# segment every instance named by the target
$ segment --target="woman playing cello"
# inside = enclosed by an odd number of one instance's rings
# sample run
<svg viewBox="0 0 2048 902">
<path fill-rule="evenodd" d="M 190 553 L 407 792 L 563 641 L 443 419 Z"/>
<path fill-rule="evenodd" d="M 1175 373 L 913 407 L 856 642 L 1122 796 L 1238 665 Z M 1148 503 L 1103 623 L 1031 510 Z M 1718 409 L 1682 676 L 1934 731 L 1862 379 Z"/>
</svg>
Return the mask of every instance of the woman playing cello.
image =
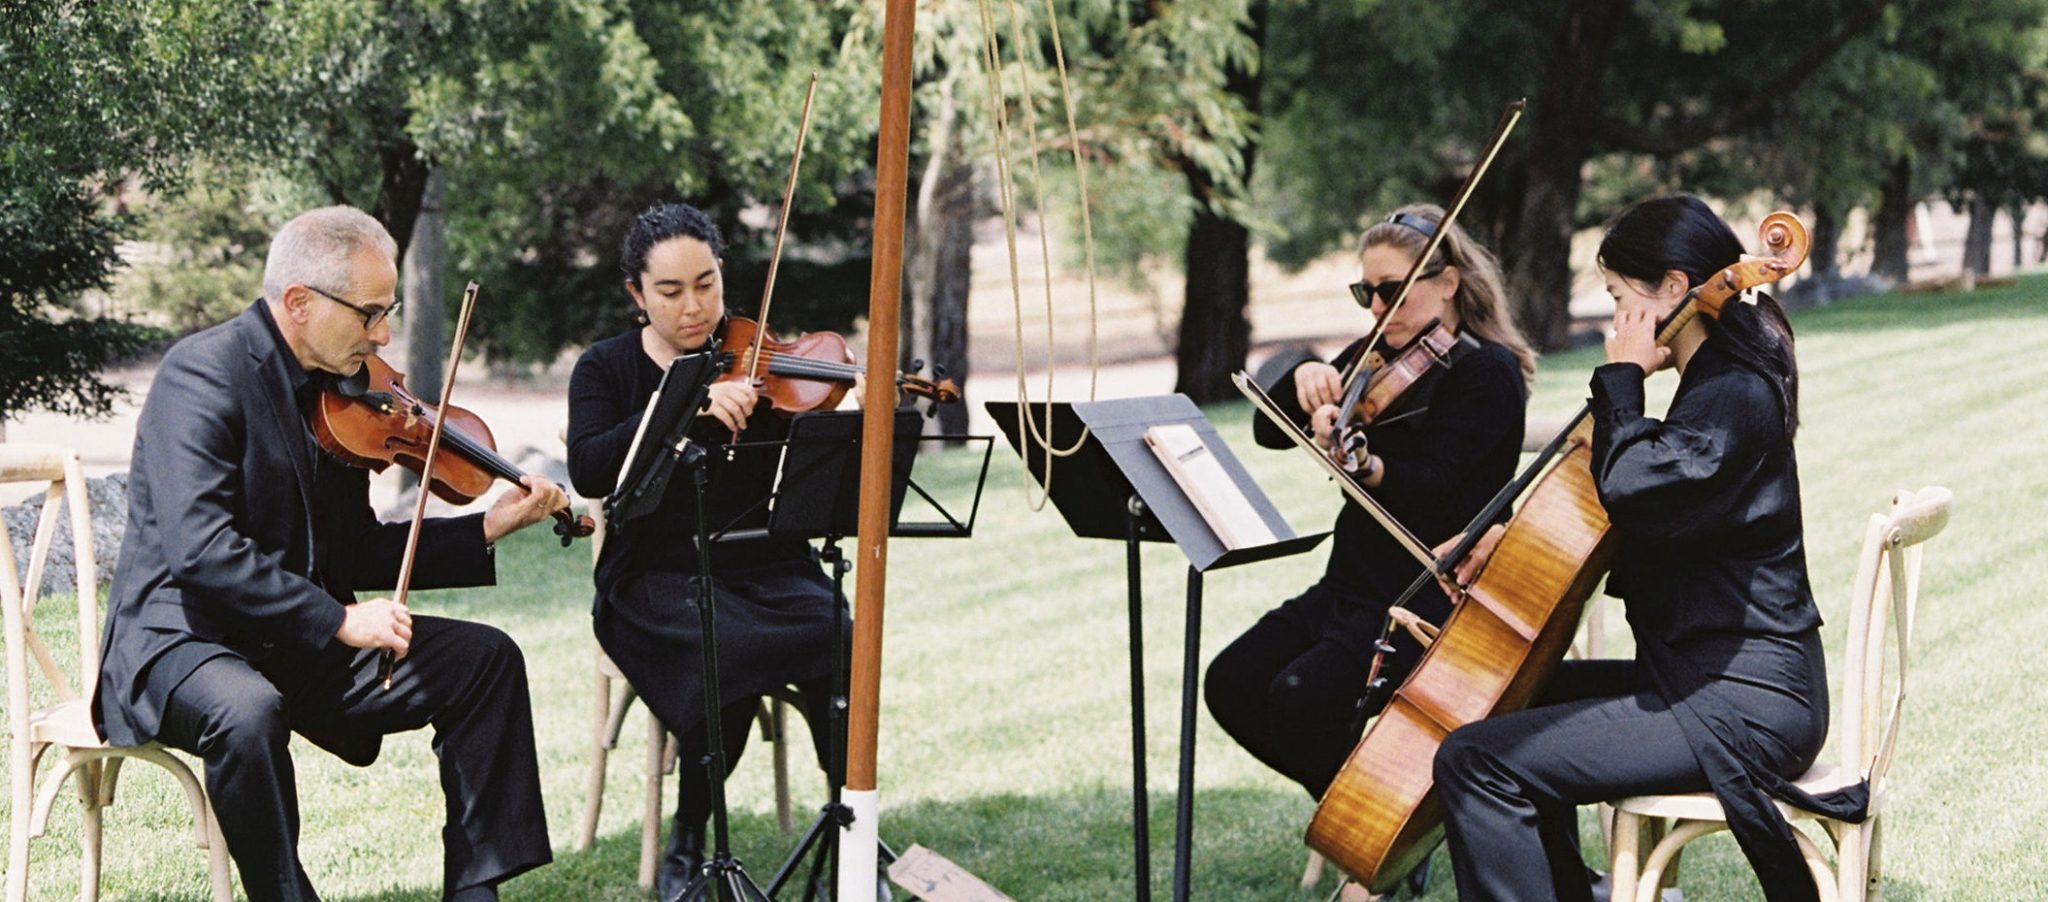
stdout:
<svg viewBox="0 0 2048 902">
<path fill-rule="evenodd" d="M 1433 319 L 1451 333 L 1472 338 L 1449 367 L 1434 367 L 1366 427 L 1363 442 L 1350 441 L 1355 477 L 1392 515 L 1426 542 L 1440 541 L 1462 527 L 1515 472 L 1523 431 L 1527 380 L 1533 371 L 1533 356 L 1507 315 L 1496 259 L 1455 224 L 1396 311 L 1387 306 L 1443 220 L 1444 211 L 1434 205 L 1410 205 L 1365 231 L 1361 244 L 1362 281 L 1351 287 L 1359 303 L 1384 320 L 1389 355 L 1420 340 Z M 1338 517 L 1331 555 L 1322 580 L 1267 614 L 1214 658 L 1205 678 L 1205 701 L 1219 724 L 1252 755 L 1319 798 L 1359 737 L 1359 703 L 1376 640 L 1391 601 L 1423 571 L 1421 565 L 1355 503 L 1347 503 Z M 1362 353 L 1368 340 L 1361 338 L 1328 363 L 1305 361 L 1270 391 L 1295 422 L 1313 424 L 1318 442 L 1328 446 L 1342 388 L 1339 373 Z M 1439 623 L 1450 609 L 1446 597 L 1434 589 L 1410 605 Z M 1390 680 L 1397 684 L 1421 653 L 1405 641 L 1390 661 Z M 1281 429 L 1260 417 L 1254 432 L 1267 447 L 1290 446 Z"/>
<path fill-rule="evenodd" d="M 1826 683 L 1817 612 L 1807 580 L 1794 441 L 1798 420 L 1793 336 L 1781 306 L 1767 295 L 1726 304 L 1717 320 L 1695 317 L 1664 347 L 1654 340 L 1659 320 L 1673 313 L 1691 290 L 1740 258 L 1744 248 L 1729 227 L 1698 198 L 1679 195 L 1640 203 L 1617 217 L 1599 248 L 1599 261 L 1617 307 L 1605 364 L 1591 378 L 1592 474 L 1619 545 L 1607 592 L 1623 600 L 1638 649 L 1634 661 L 1564 662 L 1553 677 L 1541 706 L 1472 723 L 1449 734 L 1435 757 L 1434 770 L 1461 899 L 1592 899 L 1589 875 L 1578 855 L 1576 806 L 1633 794 L 1713 791 L 1730 814 L 1730 824 L 1772 899 L 1813 898 L 1813 887 L 1771 796 L 1837 814 L 1861 807 L 1854 791 L 1816 800 L 1788 784 L 1818 756 L 1827 730 Z M 1661 421 L 1644 411 L 1644 379 L 1667 365 L 1679 369 L 1679 387 Z M 1469 584 L 1490 552 L 1486 540 L 1458 568 L 1458 583 Z"/>
<path fill-rule="evenodd" d="M 714 222 L 693 206 L 671 204 L 652 207 L 637 217 L 623 243 L 621 265 L 640 327 L 590 346 L 574 369 L 570 385 L 568 460 L 573 485 L 586 498 L 610 495 L 650 398 L 672 359 L 711 343 L 726 321 L 721 259 L 725 244 Z M 802 539 L 767 537 L 717 543 L 714 552 L 722 740 L 728 768 L 737 763 L 761 695 L 783 685 L 797 686 L 821 768 L 830 769 L 828 748 L 836 599 L 814 550 Z M 699 658 L 701 646 L 696 609 L 695 498 L 687 479 L 675 479 L 646 525 L 604 545 L 596 572 L 595 633 L 601 645 L 667 729 L 680 737 L 680 761 L 698 762 L 708 754 Z M 661 898 L 675 898 L 702 862 L 712 792 L 704 769 L 686 765 L 678 782 L 678 809 L 659 873 Z M 706 446 L 786 438 L 787 420 L 755 411 L 759 396 L 750 381 L 716 381 L 691 439 Z"/>
</svg>

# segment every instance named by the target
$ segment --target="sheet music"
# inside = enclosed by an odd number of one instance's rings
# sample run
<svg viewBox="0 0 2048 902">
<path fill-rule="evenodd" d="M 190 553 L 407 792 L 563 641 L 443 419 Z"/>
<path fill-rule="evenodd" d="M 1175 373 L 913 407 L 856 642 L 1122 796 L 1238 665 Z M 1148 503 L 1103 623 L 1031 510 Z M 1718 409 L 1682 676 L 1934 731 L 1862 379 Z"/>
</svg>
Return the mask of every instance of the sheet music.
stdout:
<svg viewBox="0 0 2048 902">
<path fill-rule="evenodd" d="M 1224 469 L 1191 425 L 1180 423 L 1151 426 L 1145 433 L 1145 442 L 1225 547 L 1235 549 L 1270 544 L 1278 540 L 1237 484 Z"/>
</svg>

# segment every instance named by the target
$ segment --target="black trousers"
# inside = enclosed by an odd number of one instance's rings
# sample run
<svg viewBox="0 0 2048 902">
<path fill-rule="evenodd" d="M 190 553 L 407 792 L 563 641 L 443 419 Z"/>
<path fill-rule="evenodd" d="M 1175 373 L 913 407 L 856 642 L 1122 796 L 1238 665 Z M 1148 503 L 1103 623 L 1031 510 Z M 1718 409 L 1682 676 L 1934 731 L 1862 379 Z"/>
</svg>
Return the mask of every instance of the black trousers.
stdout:
<svg viewBox="0 0 2048 902">
<path fill-rule="evenodd" d="M 1578 844 L 1577 807 L 1631 795 L 1701 792 L 1710 786 L 1674 714 L 1636 661 L 1569 661 L 1563 663 L 1535 707 L 1469 724 L 1449 734 L 1435 755 L 1433 771 L 1461 900 L 1591 900 L 1591 886 Z M 1803 771 L 1818 754 L 1826 732 L 1825 688 L 1816 707 L 1810 687 L 1747 681 L 1735 677 L 1702 692 L 1715 697 L 1701 701 L 1733 706 L 1751 727 L 1771 769 L 1791 776 Z M 1819 655 L 1817 641 L 1808 655 Z"/>
<path fill-rule="evenodd" d="M 712 572 L 722 735 L 728 773 L 737 765 L 748 740 L 752 719 L 764 694 L 779 686 L 796 686 L 821 770 L 836 784 L 839 776 L 830 768 L 831 698 L 834 635 L 838 607 L 832 583 L 812 558 L 802 558 Z M 665 571 L 632 574 L 612 590 L 597 611 L 592 625 L 597 640 L 658 720 L 677 736 L 680 762 L 676 824 L 686 829 L 703 826 L 711 811 L 707 732 L 704 728 L 701 615 L 696 603 L 701 589 L 694 574 Z"/>
<path fill-rule="evenodd" d="M 257 900 L 305 900 L 318 898 L 298 857 L 300 818 L 289 734 L 294 731 L 316 736 L 377 736 L 431 726 L 446 806 L 444 842 L 444 895 L 495 884 L 551 860 L 535 754 L 531 710 L 523 656 L 511 639 L 493 626 L 415 615 L 410 653 L 397 665 L 391 690 L 382 689 L 379 654 L 334 643 L 313 659 L 273 660 L 257 666 L 231 654 L 212 658 L 191 673 L 169 696 L 159 740 L 204 759 L 205 781 L 228 848 L 250 898 Z"/>
<path fill-rule="evenodd" d="M 1258 760 L 1301 785 L 1312 798 L 1320 798 L 1361 736 L 1359 702 L 1365 688 L 1375 640 L 1386 611 L 1384 603 L 1376 609 L 1320 583 L 1261 618 L 1213 659 L 1203 680 L 1207 708 L 1226 732 Z M 1421 655 L 1420 647 L 1400 636 L 1382 672 L 1397 686 Z"/>
<path fill-rule="evenodd" d="M 700 830 L 711 815 L 712 795 L 708 756 L 709 742 L 705 724 L 700 721 L 694 728 L 678 735 L 678 774 L 677 807 L 673 822 L 679 827 Z M 826 772 L 829 784 L 838 785 L 839 776 L 831 765 L 830 744 L 832 708 L 830 678 L 796 684 L 801 703 L 801 712 L 807 723 L 820 769 Z M 752 696 L 724 703 L 721 714 L 721 737 L 728 773 L 736 767 L 746 747 L 762 697 Z M 657 718 L 667 722 L 657 710 Z"/>
</svg>

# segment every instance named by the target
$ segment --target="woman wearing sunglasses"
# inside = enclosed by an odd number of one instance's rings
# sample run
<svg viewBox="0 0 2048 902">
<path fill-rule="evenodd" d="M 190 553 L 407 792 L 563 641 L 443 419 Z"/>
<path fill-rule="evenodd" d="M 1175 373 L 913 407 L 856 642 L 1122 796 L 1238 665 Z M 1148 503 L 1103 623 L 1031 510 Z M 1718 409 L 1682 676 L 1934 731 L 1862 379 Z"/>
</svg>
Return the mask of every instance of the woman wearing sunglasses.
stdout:
<svg viewBox="0 0 2048 902">
<path fill-rule="evenodd" d="M 1535 358 L 1508 316 L 1497 259 L 1454 223 L 1398 309 L 1389 310 L 1400 284 L 1437 230 L 1444 211 L 1433 205 L 1409 205 L 1366 230 L 1360 245 L 1361 282 L 1350 287 L 1361 303 L 1386 324 L 1379 348 L 1389 359 L 1429 329 L 1432 320 L 1475 341 L 1448 367 L 1435 367 L 1365 429 L 1354 475 L 1371 495 L 1428 545 L 1444 541 L 1460 530 L 1515 473 L 1523 437 L 1525 400 Z M 1338 516 L 1329 560 L 1322 579 L 1262 618 L 1215 657 L 1207 672 L 1205 700 L 1220 725 L 1253 756 L 1319 798 L 1360 736 L 1359 704 L 1378 633 L 1391 603 L 1422 571 L 1422 566 L 1361 508 L 1347 501 Z M 1361 337 L 1328 363 L 1312 360 L 1297 365 L 1268 392 L 1304 428 L 1313 425 L 1319 441 L 1327 444 L 1342 388 L 1339 375 L 1366 349 Z M 1384 672 L 1398 686 L 1422 651 L 1399 638 Z M 1407 606 L 1438 624 L 1449 614 L 1449 601 L 1433 587 Z M 1292 446 L 1280 428 L 1261 417 L 1254 424 L 1259 444 L 1279 449 Z"/>
</svg>

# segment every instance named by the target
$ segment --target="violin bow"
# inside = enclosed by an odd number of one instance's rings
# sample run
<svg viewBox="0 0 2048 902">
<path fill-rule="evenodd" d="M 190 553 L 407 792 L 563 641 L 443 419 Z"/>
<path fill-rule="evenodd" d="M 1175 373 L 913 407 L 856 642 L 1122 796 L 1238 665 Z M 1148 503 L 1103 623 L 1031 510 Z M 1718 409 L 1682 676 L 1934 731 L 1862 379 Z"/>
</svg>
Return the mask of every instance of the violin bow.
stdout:
<svg viewBox="0 0 2048 902">
<path fill-rule="evenodd" d="M 1316 447 L 1312 438 L 1302 431 L 1246 373 L 1241 371 L 1231 376 L 1234 384 L 1247 399 L 1297 445 L 1307 451 L 1350 498 L 1363 508 L 1412 556 L 1433 573 L 1439 563 L 1427 546 L 1368 493 L 1350 473 L 1332 461 L 1329 456 Z"/>
<path fill-rule="evenodd" d="M 1360 375 L 1368 355 L 1383 336 L 1386 323 L 1401 306 L 1429 261 L 1447 238 L 1450 228 L 1466 205 L 1480 180 L 1489 169 L 1526 107 L 1526 99 L 1519 99 L 1507 104 L 1487 142 L 1487 148 L 1469 172 L 1455 195 L 1452 203 L 1422 251 L 1411 265 L 1386 316 L 1379 317 L 1365 347 L 1343 376 L 1347 385 Z"/>
<path fill-rule="evenodd" d="M 406 601 L 427 505 L 431 493 L 433 472 L 441 442 L 445 417 L 436 414 L 431 428 L 428 448 L 422 463 L 414 514 L 409 530 L 393 599 L 400 608 L 407 607 Z M 471 280 L 466 286 L 450 353 L 443 388 L 438 400 L 439 408 L 445 411 L 449 403 L 479 288 L 477 281 Z M 388 649 L 382 655 L 382 688 L 387 691 L 391 688 L 397 659 L 395 653 Z"/>
<path fill-rule="evenodd" d="M 759 309 L 758 326 L 749 354 L 748 383 L 753 385 L 758 377 L 761 349 L 768 333 L 768 317 L 776 278 L 808 131 L 819 74 L 813 71 L 810 76 L 789 172 L 787 179 L 776 233 Z"/>
</svg>

